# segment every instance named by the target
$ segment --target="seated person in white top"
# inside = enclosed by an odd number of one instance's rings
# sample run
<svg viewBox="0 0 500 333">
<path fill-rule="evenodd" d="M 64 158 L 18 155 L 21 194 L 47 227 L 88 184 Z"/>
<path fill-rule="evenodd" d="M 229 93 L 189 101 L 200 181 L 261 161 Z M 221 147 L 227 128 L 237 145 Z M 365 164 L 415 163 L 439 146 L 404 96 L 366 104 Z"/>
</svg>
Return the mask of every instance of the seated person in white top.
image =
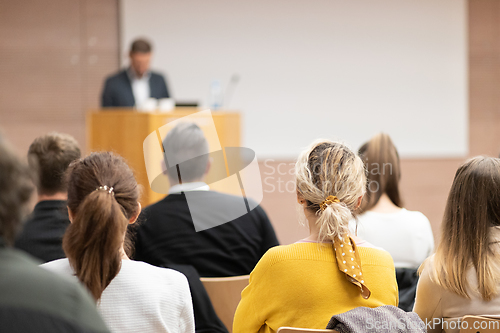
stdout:
<svg viewBox="0 0 500 333">
<path fill-rule="evenodd" d="M 401 175 L 399 155 L 390 137 L 386 134 L 380 133 L 359 148 L 359 155 L 364 161 L 367 172 L 367 191 L 361 206 L 362 214 L 358 217 L 358 221 L 352 220 L 349 227 L 351 231 L 372 244 L 388 251 L 393 258 L 396 269 L 399 288 L 400 308 L 410 312 L 413 306 L 417 280 L 416 270 L 423 261 L 433 252 L 434 242 L 431 226 L 427 218 L 420 212 L 406 210 L 403 206 L 399 189 L 399 183 Z"/>
<path fill-rule="evenodd" d="M 131 261 L 126 253 L 130 245 L 126 235 L 127 225 L 135 221 L 140 212 L 141 207 L 138 201 L 139 189 L 132 172 L 122 158 L 111 153 L 105 152 L 92 154 L 84 159 L 73 162 L 68 171 L 68 210 L 71 223 L 63 237 L 63 249 L 68 258 L 54 261 L 41 265 L 46 269 L 78 278 L 89 290 L 98 302 L 98 307 L 106 323 L 112 332 L 124 333 L 129 332 L 194 332 L 194 321 L 192 303 L 188 283 L 184 275 L 173 270 L 151 266 L 143 262 Z"/>
</svg>

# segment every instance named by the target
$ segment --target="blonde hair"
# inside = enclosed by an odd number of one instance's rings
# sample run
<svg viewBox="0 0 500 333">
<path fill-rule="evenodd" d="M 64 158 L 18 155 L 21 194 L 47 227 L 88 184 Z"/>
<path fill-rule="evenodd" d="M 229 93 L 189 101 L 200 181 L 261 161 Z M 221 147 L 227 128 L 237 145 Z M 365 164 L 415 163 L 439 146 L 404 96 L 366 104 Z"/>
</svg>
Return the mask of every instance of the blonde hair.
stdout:
<svg viewBox="0 0 500 333">
<path fill-rule="evenodd" d="M 466 161 L 457 171 L 448 198 L 442 223 L 441 240 L 436 252 L 431 269 L 437 283 L 445 289 L 464 297 L 469 298 L 469 286 L 465 272 L 474 267 L 478 283 L 478 290 L 484 300 L 489 302 L 498 292 L 498 283 L 500 279 L 500 269 L 497 257 L 499 252 L 492 247 L 498 245 L 491 237 L 492 226 L 500 226 L 500 159 L 487 157 L 476 157 Z M 422 270 L 427 261 L 419 268 Z"/>
<path fill-rule="evenodd" d="M 365 193 L 366 181 L 363 162 L 356 154 L 343 144 L 326 140 L 318 140 L 300 154 L 295 166 L 297 191 L 307 201 L 307 209 L 319 216 L 316 222 L 319 226 L 319 241 L 327 239 L 333 241 L 335 237 L 344 238 L 348 233 L 348 222 L 354 217 L 358 204 L 358 199 Z M 330 196 L 335 196 L 340 200 L 327 205 L 323 211 L 319 206 Z"/>
</svg>

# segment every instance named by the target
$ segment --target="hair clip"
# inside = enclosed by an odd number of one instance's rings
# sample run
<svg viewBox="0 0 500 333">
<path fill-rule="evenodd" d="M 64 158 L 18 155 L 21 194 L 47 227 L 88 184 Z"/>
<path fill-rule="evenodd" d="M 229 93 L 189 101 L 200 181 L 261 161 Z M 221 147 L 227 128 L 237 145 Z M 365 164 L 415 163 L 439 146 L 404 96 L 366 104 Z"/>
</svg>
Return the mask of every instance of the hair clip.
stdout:
<svg viewBox="0 0 500 333">
<path fill-rule="evenodd" d="M 105 191 L 109 193 L 110 194 L 114 195 L 113 187 L 109 187 L 106 185 L 102 186 L 99 186 L 99 187 L 95 189 L 98 190 Z"/>
<path fill-rule="evenodd" d="M 329 195 L 324 201 L 320 203 L 320 207 L 323 212 L 327 207 L 328 206 L 334 202 L 338 203 L 341 201 L 335 196 Z"/>
</svg>

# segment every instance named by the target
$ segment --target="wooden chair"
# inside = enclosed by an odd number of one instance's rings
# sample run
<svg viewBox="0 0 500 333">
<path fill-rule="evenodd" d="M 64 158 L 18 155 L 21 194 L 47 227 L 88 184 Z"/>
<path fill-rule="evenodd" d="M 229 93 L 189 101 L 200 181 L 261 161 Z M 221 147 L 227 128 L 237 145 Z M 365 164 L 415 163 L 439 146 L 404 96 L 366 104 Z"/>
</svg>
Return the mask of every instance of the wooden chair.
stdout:
<svg viewBox="0 0 500 333">
<path fill-rule="evenodd" d="M 478 316 L 472 316 L 466 315 L 461 319 L 460 333 L 496 333 L 500 332 L 500 318 L 493 318 Z"/>
<path fill-rule="evenodd" d="M 302 328 L 284 327 L 280 327 L 277 332 L 278 333 L 322 333 L 320 332 L 329 333 L 338 333 L 338 331 L 330 329 L 310 329 Z"/>
<path fill-rule="evenodd" d="M 233 320 L 236 309 L 241 299 L 241 292 L 249 284 L 249 275 L 230 277 L 216 278 L 200 278 L 209 296 L 215 311 L 230 333 L 232 332 Z"/>
</svg>

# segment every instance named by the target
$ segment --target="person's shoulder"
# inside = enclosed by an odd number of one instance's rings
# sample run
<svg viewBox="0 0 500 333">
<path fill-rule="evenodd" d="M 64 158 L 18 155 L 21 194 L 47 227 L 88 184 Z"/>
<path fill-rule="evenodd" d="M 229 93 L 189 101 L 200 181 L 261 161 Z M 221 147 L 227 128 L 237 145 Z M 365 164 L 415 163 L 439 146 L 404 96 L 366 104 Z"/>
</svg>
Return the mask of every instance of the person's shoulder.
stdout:
<svg viewBox="0 0 500 333">
<path fill-rule="evenodd" d="M 432 254 L 423 262 L 419 268 L 420 273 L 420 277 L 425 276 L 430 279 L 434 281 L 434 271 L 435 254 Z"/>
<path fill-rule="evenodd" d="M 141 212 L 141 215 L 147 215 L 152 213 L 150 212 L 154 212 L 159 209 L 164 205 L 164 200 L 166 199 L 162 199 L 143 208 Z"/>
<path fill-rule="evenodd" d="M 244 197 L 216 191 L 210 190 L 208 191 L 194 191 L 189 193 L 191 194 L 196 193 L 197 195 L 202 196 L 218 199 L 228 201 L 240 201 L 244 199 L 242 198 Z"/>
<path fill-rule="evenodd" d="M 154 79 L 159 79 L 164 80 L 164 74 L 160 72 L 156 71 L 150 71 L 151 78 Z"/>
<path fill-rule="evenodd" d="M 237 204 L 241 204 L 243 200 L 246 200 L 250 209 L 249 213 L 258 213 L 260 214 L 265 213 L 263 209 L 258 202 L 251 198 L 247 197 L 245 198 L 241 196 L 215 191 L 209 190 L 211 191 L 199 191 L 200 196 L 204 196 L 211 199 L 216 200 L 221 203 L 227 205 Z"/>
<path fill-rule="evenodd" d="M 389 252 L 379 247 L 368 247 L 360 246 L 356 248 L 360 255 L 363 265 L 383 266 L 388 267 L 394 268 L 394 262 L 392 257 Z"/>
<path fill-rule="evenodd" d="M 139 274 L 142 276 L 153 279 L 160 279 L 163 283 L 168 284 L 183 284 L 187 283 L 187 279 L 185 275 L 173 269 L 155 266 L 141 261 L 129 260 L 123 260 L 122 263 L 122 268 L 126 268 L 127 271 Z"/>
<path fill-rule="evenodd" d="M 368 227 L 374 228 L 376 224 L 380 224 L 384 225 L 388 223 L 396 223 L 400 226 L 403 222 L 405 226 L 412 226 L 424 224 L 429 224 L 429 221 L 426 216 L 422 213 L 418 211 L 412 211 L 402 208 L 397 211 L 389 213 L 382 213 L 374 211 L 367 211 L 357 216 L 358 225 L 359 225 L 365 228 Z"/>
<path fill-rule="evenodd" d="M 435 266 L 435 254 L 432 254 L 423 262 L 419 268 L 419 285 L 423 285 L 426 288 L 432 288 L 436 291 L 442 288 L 438 281 L 437 275 L 437 271 Z"/>
<path fill-rule="evenodd" d="M 404 208 L 403 207 L 402 212 L 403 214 L 416 220 L 429 222 L 428 218 L 421 212 L 419 211 L 411 211 Z"/>
<path fill-rule="evenodd" d="M 170 194 L 158 201 L 146 207 L 142 210 L 141 215 L 148 218 L 156 214 L 168 212 L 171 213 L 174 211 L 171 208 L 175 207 L 180 204 L 186 204 L 187 202 L 185 196 L 181 194 Z"/>
<path fill-rule="evenodd" d="M 122 81 L 122 80 L 127 78 L 127 74 L 125 69 L 122 69 L 117 72 L 113 73 L 106 77 L 106 82 L 109 83 L 113 83 L 118 81 Z"/>
<path fill-rule="evenodd" d="M 408 225 L 413 227 L 414 228 L 423 228 L 425 229 L 430 228 L 430 222 L 429 220 L 422 212 L 418 211 L 411 211 L 404 209 L 403 210 L 404 219 Z"/>
<path fill-rule="evenodd" d="M 4 258 L 8 260 L 2 260 L 2 264 L 4 265 L 3 269 L 8 270 L 12 276 L 17 276 L 18 282 L 22 284 L 31 281 L 37 281 L 36 284 L 40 286 L 44 284 L 52 285 L 54 281 L 54 274 L 48 269 L 42 269 L 41 266 L 45 265 L 35 258 L 21 251 L 13 249 L 7 249 L 2 252 Z M 66 282 L 68 280 L 63 278 Z"/>
<path fill-rule="evenodd" d="M 244 203 L 245 198 L 241 196 L 210 190 L 208 191 L 195 191 L 185 192 L 185 196 L 184 200 L 188 200 L 194 202 L 207 203 L 210 205 L 210 209 L 213 209 L 215 207 L 225 208 L 234 207 L 239 207 L 246 204 Z M 172 196 L 177 194 L 173 194 L 168 196 L 167 198 Z"/>
<path fill-rule="evenodd" d="M 303 252 L 305 247 L 306 249 L 312 245 L 317 245 L 317 243 L 305 243 L 297 242 L 299 243 L 294 243 L 286 245 L 281 245 L 270 248 L 264 255 L 273 258 L 280 258 L 287 259 L 296 257 L 296 251 Z"/>
<path fill-rule="evenodd" d="M 259 260 L 251 274 L 253 276 L 262 274 L 266 274 L 275 266 L 280 263 L 288 261 L 291 257 L 288 251 L 290 245 L 278 245 L 267 250 L 263 256 Z"/>
<path fill-rule="evenodd" d="M 247 198 L 248 203 L 250 208 L 251 208 L 251 211 L 254 211 L 260 214 L 265 214 L 265 212 L 264 210 L 258 202 L 251 198 Z"/>
<path fill-rule="evenodd" d="M 39 265 L 43 268 L 50 271 L 61 272 L 71 271 L 71 266 L 68 259 L 66 258 L 61 258 L 63 259 L 58 259 Z"/>
<path fill-rule="evenodd" d="M 290 261 L 313 260 L 332 261 L 334 257 L 331 244 L 324 244 L 304 242 L 295 243 L 286 245 L 280 245 L 272 247 L 265 253 L 261 259 L 262 263 L 266 265 L 272 266 L 279 263 Z"/>
<path fill-rule="evenodd" d="M 91 298 L 87 291 L 77 283 L 69 278 L 62 275 L 55 274 L 38 266 L 38 263 L 22 253 L 16 250 L 2 250 L 2 272 L 5 273 L 3 277 L 1 289 L 2 296 L 6 303 L 13 299 L 19 308 L 27 306 L 35 311 L 71 321 L 80 324 L 98 329 L 97 332 L 104 327 L 102 321 L 101 322 Z"/>
</svg>

